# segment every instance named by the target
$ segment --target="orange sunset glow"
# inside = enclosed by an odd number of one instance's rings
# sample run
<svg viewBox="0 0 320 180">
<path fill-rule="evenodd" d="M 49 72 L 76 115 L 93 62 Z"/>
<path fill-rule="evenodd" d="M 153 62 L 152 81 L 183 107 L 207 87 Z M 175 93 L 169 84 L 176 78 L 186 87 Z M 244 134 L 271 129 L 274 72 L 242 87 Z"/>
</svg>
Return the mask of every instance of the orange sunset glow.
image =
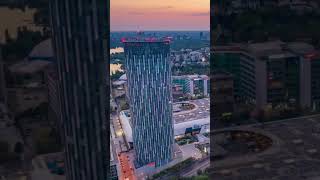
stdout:
<svg viewBox="0 0 320 180">
<path fill-rule="evenodd" d="M 210 0 L 111 0 L 110 4 L 111 14 L 111 31 L 150 30 L 209 30 L 210 22 Z"/>
</svg>

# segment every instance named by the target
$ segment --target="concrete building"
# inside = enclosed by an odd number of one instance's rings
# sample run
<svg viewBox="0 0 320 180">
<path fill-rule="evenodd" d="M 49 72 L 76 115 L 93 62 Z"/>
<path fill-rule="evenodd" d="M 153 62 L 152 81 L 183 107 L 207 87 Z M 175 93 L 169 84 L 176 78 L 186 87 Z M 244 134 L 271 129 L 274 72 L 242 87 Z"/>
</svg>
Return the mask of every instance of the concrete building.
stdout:
<svg viewBox="0 0 320 180">
<path fill-rule="evenodd" d="M 109 110 L 106 105 L 108 96 L 106 78 L 108 79 L 109 75 L 106 70 L 107 64 L 106 53 L 109 49 L 107 41 L 109 36 L 108 26 L 109 22 L 109 1 L 101 0 L 81 0 L 77 1 L 69 0 L 50 0 L 51 23 L 53 39 L 54 58 L 57 62 L 61 105 L 61 113 L 63 121 L 63 131 L 65 139 L 66 171 L 66 176 L 68 180 L 78 180 L 82 179 L 99 180 L 104 180 L 108 179 L 109 165 L 109 142 L 108 131 L 106 123 Z"/>
<path fill-rule="evenodd" d="M 234 89 L 235 101 L 255 104 L 257 108 L 264 108 L 268 106 L 274 107 L 281 106 L 297 106 L 306 107 L 317 106 L 317 99 L 318 95 L 317 88 L 312 88 L 317 86 L 317 79 L 318 57 L 312 46 L 301 43 L 295 43 L 287 44 L 280 41 L 270 41 L 270 42 L 250 44 L 246 45 L 222 46 L 214 48 L 215 58 L 214 69 L 228 72 L 232 74 L 234 78 Z M 311 58 L 315 61 L 307 61 Z M 313 102 L 310 101 L 314 98 Z"/>
<path fill-rule="evenodd" d="M 210 92 L 209 80 L 208 76 L 204 75 L 186 75 L 184 76 L 173 76 L 172 81 L 174 85 L 178 85 L 182 88 L 182 92 L 191 96 L 196 96 L 201 95 L 199 96 L 204 96 L 208 97 Z"/>
<path fill-rule="evenodd" d="M 256 81 L 255 60 L 248 51 L 245 46 L 237 45 L 232 46 L 222 46 L 214 47 L 214 52 L 213 59 L 214 57 L 213 66 L 215 71 L 226 72 L 230 73 L 233 77 L 234 90 L 235 102 L 255 103 L 256 97 Z"/>
<path fill-rule="evenodd" d="M 250 44 L 248 47 L 250 54 L 255 60 L 256 93 L 256 103 L 257 107 L 261 107 L 270 106 L 274 107 L 281 106 L 300 105 L 300 99 L 304 97 L 300 95 L 300 68 L 301 62 L 298 56 L 284 49 L 285 44 L 281 42 L 269 42 L 265 43 Z"/>
<path fill-rule="evenodd" d="M 170 48 L 169 41 L 162 39 L 141 39 L 135 40 L 127 39 L 123 39 L 125 58 L 126 56 L 125 64 L 127 76 L 128 93 L 128 97 L 130 108 L 132 115 L 133 145 L 136 155 L 136 166 L 139 167 L 152 163 L 154 163 L 156 167 L 159 167 L 169 163 L 173 157 L 173 146 L 174 142 L 173 133 L 172 108 L 171 64 L 169 59 L 170 57 Z"/>
<path fill-rule="evenodd" d="M 295 54 L 299 56 L 301 62 L 300 69 L 300 80 L 301 84 L 300 89 L 301 103 L 300 103 L 302 107 L 309 107 L 314 110 L 319 110 L 320 108 L 319 104 L 320 100 L 320 55 L 319 51 L 315 50 L 313 46 L 309 44 L 303 43 L 291 43 L 287 46 L 288 50 Z"/>
</svg>

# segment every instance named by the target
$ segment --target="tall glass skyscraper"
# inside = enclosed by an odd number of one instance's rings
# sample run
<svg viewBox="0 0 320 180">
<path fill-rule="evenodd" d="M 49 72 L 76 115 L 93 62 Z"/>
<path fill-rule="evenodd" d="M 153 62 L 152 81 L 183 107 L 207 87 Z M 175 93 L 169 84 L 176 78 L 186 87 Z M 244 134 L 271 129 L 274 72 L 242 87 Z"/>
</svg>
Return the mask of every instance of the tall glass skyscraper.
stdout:
<svg viewBox="0 0 320 180">
<path fill-rule="evenodd" d="M 172 160 L 173 156 L 173 146 L 174 141 L 172 113 L 171 71 L 171 65 L 169 57 L 170 49 L 169 41 L 159 39 L 155 40 L 140 39 L 136 40 L 123 40 L 126 63 L 125 64 L 126 72 L 127 76 L 129 101 L 132 118 L 131 119 L 133 130 L 133 148 L 135 149 L 136 157 L 136 162 L 139 167 L 147 164 L 154 163 L 156 167 L 163 166 Z"/>
<path fill-rule="evenodd" d="M 107 83 L 106 78 L 108 78 L 105 54 L 109 49 L 105 40 L 109 35 L 108 22 L 109 24 L 109 1 L 105 0 L 50 0 L 51 20 L 55 57 L 58 63 L 60 97 L 61 101 L 61 118 L 63 122 L 63 128 L 65 140 L 66 170 L 67 180 L 107 180 L 108 168 L 110 152 L 109 147 L 109 137 L 107 133 L 106 123 L 108 110 L 107 105 Z"/>
</svg>

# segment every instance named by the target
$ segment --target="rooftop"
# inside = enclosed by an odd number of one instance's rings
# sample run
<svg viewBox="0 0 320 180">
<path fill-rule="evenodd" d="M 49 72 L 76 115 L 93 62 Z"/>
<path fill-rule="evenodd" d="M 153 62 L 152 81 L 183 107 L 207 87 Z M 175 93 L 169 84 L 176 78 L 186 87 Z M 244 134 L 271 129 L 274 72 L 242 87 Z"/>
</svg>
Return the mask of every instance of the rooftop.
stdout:
<svg viewBox="0 0 320 180">
<path fill-rule="evenodd" d="M 283 52 L 283 47 L 284 43 L 281 41 L 268 41 L 270 42 L 258 43 L 253 43 L 248 45 L 248 50 L 254 55 L 259 57 L 263 56 L 267 56 L 277 54 L 282 54 Z"/>
</svg>

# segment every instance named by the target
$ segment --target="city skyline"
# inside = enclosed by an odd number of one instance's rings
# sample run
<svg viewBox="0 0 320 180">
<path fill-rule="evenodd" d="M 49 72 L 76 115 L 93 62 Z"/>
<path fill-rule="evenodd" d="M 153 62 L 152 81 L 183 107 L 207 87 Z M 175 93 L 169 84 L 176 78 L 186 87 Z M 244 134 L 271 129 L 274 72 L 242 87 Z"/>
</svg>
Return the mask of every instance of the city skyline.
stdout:
<svg viewBox="0 0 320 180">
<path fill-rule="evenodd" d="M 187 31 L 208 30 L 210 29 L 210 0 L 187 0 L 183 1 L 175 0 L 156 2 L 158 1 L 153 1 L 141 0 L 137 1 L 121 0 L 117 1 L 111 1 L 110 9 L 111 23 L 111 32 L 118 31 L 137 31 L 141 30 L 148 31 L 178 31 L 183 30 Z"/>
</svg>

